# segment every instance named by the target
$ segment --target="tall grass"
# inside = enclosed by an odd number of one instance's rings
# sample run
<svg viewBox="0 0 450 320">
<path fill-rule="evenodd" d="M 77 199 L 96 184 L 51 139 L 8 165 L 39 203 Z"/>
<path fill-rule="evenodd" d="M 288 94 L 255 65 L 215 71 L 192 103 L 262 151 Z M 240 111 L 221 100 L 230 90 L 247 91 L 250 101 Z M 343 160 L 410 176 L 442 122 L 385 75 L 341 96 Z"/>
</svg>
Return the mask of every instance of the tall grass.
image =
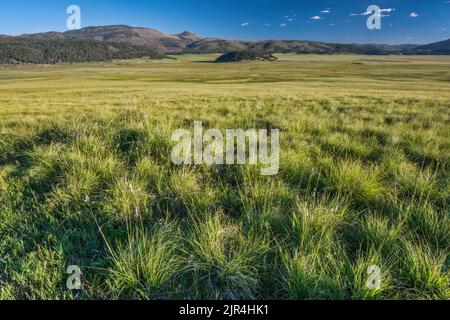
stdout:
<svg viewBox="0 0 450 320">
<path fill-rule="evenodd" d="M 449 299 L 449 181 L 450 127 L 449 58 L 441 57 L 292 56 L 282 54 L 280 62 L 221 65 L 193 62 L 200 57 L 180 57 L 176 60 L 153 62 L 141 60 L 122 63 L 75 65 L 44 67 L 0 67 L 0 299 L 405 299 Z M 281 132 L 280 175 L 264 178 L 253 166 L 174 166 L 170 160 L 172 131 L 179 128 L 191 128 L 194 120 L 201 120 L 209 128 L 279 128 Z M 83 290 L 71 292 L 65 288 L 68 265 L 79 265 L 83 272 Z M 377 264 L 383 272 L 381 289 L 367 288 L 368 266 Z"/>
</svg>

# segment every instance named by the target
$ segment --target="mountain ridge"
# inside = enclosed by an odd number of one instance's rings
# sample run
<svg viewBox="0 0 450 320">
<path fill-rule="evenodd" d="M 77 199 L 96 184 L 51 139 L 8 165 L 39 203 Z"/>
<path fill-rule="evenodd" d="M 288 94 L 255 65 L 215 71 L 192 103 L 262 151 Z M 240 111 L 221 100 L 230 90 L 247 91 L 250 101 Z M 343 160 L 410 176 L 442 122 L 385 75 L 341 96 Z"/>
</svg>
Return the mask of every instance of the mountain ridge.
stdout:
<svg viewBox="0 0 450 320">
<path fill-rule="evenodd" d="M 248 50 L 270 53 L 291 53 L 306 54 L 310 53 L 321 54 L 363 54 L 374 55 L 397 54 L 450 54 L 450 40 L 426 45 L 415 45 L 355 44 L 346 44 L 304 40 L 233 40 L 207 37 L 203 38 L 190 31 L 186 31 L 176 34 L 168 34 L 152 28 L 134 27 L 126 25 L 106 25 L 104 26 L 91 26 L 76 30 L 61 32 L 48 32 L 32 34 L 25 34 L 13 37 L 4 37 L 0 36 L 0 40 L 9 39 L 20 39 L 24 41 L 31 39 L 36 41 L 45 40 L 91 40 L 114 43 L 125 43 L 133 46 L 146 47 L 160 54 L 180 54 L 184 53 L 201 54 L 223 53 Z"/>
<path fill-rule="evenodd" d="M 189 31 L 185 31 L 179 34 L 168 34 L 152 28 L 133 27 L 126 25 L 107 25 L 105 26 L 91 26 L 80 29 L 63 32 L 49 32 L 33 34 L 24 34 L 17 37 L 22 38 L 27 38 L 47 40 L 66 40 L 70 39 L 83 40 L 93 40 L 120 43 L 126 43 L 139 46 L 146 46 L 163 53 L 173 52 L 181 50 L 189 44 L 201 38 Z"/>
<path fill-rule="evenodd" d="M 419 53 L 426 54 L 430 52 L 432 52 L 436 54 L 449 55 L 450 55 L 450 39 L 447 39 L 442 41 L 425 45 L 422 45 L 415 48 L 415 51 Z"/>
</svg>

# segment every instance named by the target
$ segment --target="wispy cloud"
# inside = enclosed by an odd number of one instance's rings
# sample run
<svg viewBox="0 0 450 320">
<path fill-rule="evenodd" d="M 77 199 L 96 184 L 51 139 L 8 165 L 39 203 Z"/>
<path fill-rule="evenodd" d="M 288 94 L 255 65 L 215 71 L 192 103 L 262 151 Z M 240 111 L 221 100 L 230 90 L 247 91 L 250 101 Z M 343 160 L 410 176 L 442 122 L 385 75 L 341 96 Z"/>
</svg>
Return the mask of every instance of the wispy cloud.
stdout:
<svg viewBox="0 0 450 320">
<path fill-rule="evenodd" d="M 319 16 L 314 16 L 310 18 L 312 19 L 310 20 L 319 20 L 323 19 Z"/>
<path fill-rule="evenodd" d="M 283 23 L 279 26 L 283 28 L 287 26 L 287 24 L 285 23 Z"/>
<path fill-rule="evenodd" d="M 391 13 L 397 10 L 394 8 L 386 8 L 384 9 L 380 9 L 380 15 L 383 17 L 387 17 L 390 15 L 383 15 L 383 13 Z M 359 14 L 357 13 L 350 13 L 350 16 L 366 16 L 374 14 L 374 12 L 372 11 L 367 11 Z"/>
<path fill-rule="evenodd" d="M 410 15 L 410 17 L 415 18 L 416 18 L 420 15 L 418 13 L 414 12 L 413 11 Z"/>
<path fill-rule="evenodd" d="M 240 25 L 243 27 L 245 27 L 250 25 L 250 23 L 246 22 L 245 22 Z"/>
<path fill-rule="evenodd" d="M 326 14 L 331 13 L 331 11 L 328 7 L 327 9 L 320 11 L 321 13 Z"/>
</svg>

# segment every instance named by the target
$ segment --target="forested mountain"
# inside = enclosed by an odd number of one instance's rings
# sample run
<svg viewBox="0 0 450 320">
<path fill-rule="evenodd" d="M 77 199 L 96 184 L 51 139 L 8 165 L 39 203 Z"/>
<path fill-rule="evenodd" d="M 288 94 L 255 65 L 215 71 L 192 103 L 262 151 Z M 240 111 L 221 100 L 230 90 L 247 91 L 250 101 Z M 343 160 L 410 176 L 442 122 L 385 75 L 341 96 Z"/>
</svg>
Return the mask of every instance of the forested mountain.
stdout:
<svg viewBox="0 0 450 320">
<path fill-rule="evenodd" d="M 424 54 L 445 55 L 450 55 L 450 39 L 448 39 L 443 41 L 426 45 L 420 46 L 413 49 L 411 53 L 418 54 Z"/>
<path fill-rule="evenodd" d="M 245 41 L 214 39 L 202 39 L 187 46 L 184 52 L 193 53 L 220 53 L 236 51 L 243 51 L 247 50 L 270 53 L 287 53 L 310 54 L 343 54 L 347 53 L 358 54 L 401 54 L 405 48 L 402 46 L 378 45 L 374 44 L 363 45 L 357 44 L 339 44 L 310 41 L 288 40 Z"/>
<path fill-rule="evenodd" d="M 0 38 L 0 64 L 30 63 L 43 64 L 86 62 L 103 61 L 109 61 L 115 59 L 128 59 L 145 57 L 156 58 L 162 57 L 161 54 L 157 53 L 152 49 L 144 46 L 136 46 L 125 43 L 112 43 L 93 40 L 71 40 L 59 39 L 55 40 L 27 38 L 23 37 L 15 38 Z"/>
<path fill-rule="evenodd" d="M 149 47 L 156 51 L 163 53 L 172 52 L 180 52 L 190 44 L 201 39 L 198 36 L 188 31 L 175 35 L 166 34 L 155 29 L 147 28 L 139 28 L 122 25 L 113 25 L 111 26 L 98 26 L 88 27 L 77 30 L 68 31 L 63 33 L 53 32 L 24 35 L 26 37 L 36 39 L 71 39 L 84 40 L 88 39 L 108 42 L 123 43 L 127 43 L 132 45 L 145 46 Z"/>
<path fill-rule="evenodd" d="M 106 61 L 114 59 L 125 59 L 145 57 L 158 58 L 168 54 L 195 53 L 222 53 L 243 51 L 262 52 L 269 54 L 277 53 L 320 54 L 365 54 L 372 55 L 395 54 L 450 54 L 450 40 L 424 46 L 410 45 L 348 44 L 327 43 L 311 41 L 289 40 L 246 41 L 209 38 L 202 38 L 189 31 L 173 35 L 164 33 L 154 29 L 132 27 L 123 25 L 89 27 L 78 30 L 63 32 L 53 32 L 25 35 L 15 37 L 0 35 L 0 64 L 11 63 L 45 63 Z"/>
<path fill-rule="evenodd" d="M 367 54 L 397 54 L 403 51 L 405 47 L 399 46 L 377 45 L 336 44 L 311 41 L 287 40 L 276 40 L 254 41 L 232 40 L 212 38 L 202 38 L 193 33 L 188 31 L 178 34 L 167 34 L 154 29 L 132 27 L 124 25 L 114 25 L 110 26 L 102 26 L 88 27 L 78 30 L 69 31 L 62 33 L 54 32 L 42 33 L 23 36 L 37 40 L 74 39 L 83 40 L 90 39 L 108 42 L 123 43 L 127 43 L 134 45 L 147 46 L 160 53 L 170 53 L 174 54 L 183 53 L 224 53 L 228 52 L 249 50 L 256 51 L 263 51 L 269 53 L 323 53 L 327 54 L 344 53 Z"/>
</svg>

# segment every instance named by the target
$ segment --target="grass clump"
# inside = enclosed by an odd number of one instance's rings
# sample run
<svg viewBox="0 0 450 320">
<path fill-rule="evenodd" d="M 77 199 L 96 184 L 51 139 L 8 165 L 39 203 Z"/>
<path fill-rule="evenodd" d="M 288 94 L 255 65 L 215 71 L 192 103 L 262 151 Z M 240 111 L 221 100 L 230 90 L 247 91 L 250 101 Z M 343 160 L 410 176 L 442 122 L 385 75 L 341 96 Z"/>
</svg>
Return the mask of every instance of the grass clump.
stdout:
<svg viewBox="0 0 450 320">
<path fill-rule="evenodd" d="M 188 236 L 188 249 L 185 253 L 189 255 L 188 273 L 192 277 L 187 281 L 193 281 L 192 298 L 215 299 L 255 299 L 260 296 L 261 280 L 265 258 L 270 248 L 268 241 L 262 236 L 258 236 L 254 234 L 243 234 L 241 225 L 230 221 L 221 214 L 205 217 L 203 222 L 194 222 Z"/>
<path fill-rule="evenodd" d="M 170 297 L 170 288 L 174 286 L 174 283 L 180 276 L 183 258 L 179 249 L 179 238 L 176 227 L 165 224 L 153 226 L 149 231 L 142 228 L 134 230 L 129 235 L 128 241 L 119 244 L 112 250 L 111 255 L 106 282 L 108 292 L 113 297 L 117 298 L 140 299 L 161 299 Z"/>
</svg>

